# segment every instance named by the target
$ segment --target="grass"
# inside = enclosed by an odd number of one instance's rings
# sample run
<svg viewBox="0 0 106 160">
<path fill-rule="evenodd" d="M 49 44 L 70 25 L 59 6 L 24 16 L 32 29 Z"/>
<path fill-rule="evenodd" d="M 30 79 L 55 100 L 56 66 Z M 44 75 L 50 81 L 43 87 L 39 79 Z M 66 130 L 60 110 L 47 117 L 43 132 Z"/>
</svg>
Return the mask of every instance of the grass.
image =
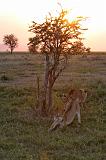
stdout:
<svg viewBox="0 0 106 160">
<path fill-rule="evenodd" d="M 10 55 L 11 54 L 0 54 L 0 72 L 2 76 L 5 72 L 6 77 L 12 77 L 8 81 L 4 81 L 0 80 L 0 159 L 3 160 L 104 160 L 105 158 L 105 125 L 104 127 L 105 120 L 106 88 L 106 76 L 104 70 L 106 63 L 104 63 L 106 59 L 106 55 L 101 53 L 100 56 L 98 53 L 90 56 L 86 59 L 79 57 L 74 57 L 69 65 L 56 82 L 54 89 L 54 94 L 57 95 L 63 92 L 67 92 L 69 89 L 69 87 L 74 88 L 86 88 L 89 92 L 86 104 L 84 108 L 82 108 L 81 113 L 82 122 L 81 126 L 78 126 L 76 117 L 74 121 L 71 126 L 67 127 L 63 129 L 58 129 L 50 134 L 47 129 L 50 127 L 51 121 L 46 118 L 39 119 L 35 114 L 32 108 L 36 106 L 36 79 L 35 74 L 38 73 L 41 77 L 41 81 L 43 76 L 43 68 L 42 57 L 37 56 L 26 53 Z M 55 97 L 55 103 L 59 105 L 60 101 Z M 94 65 L 94 69 L 89 71 L 89 67 Z M 90 61 L 91 64 L 87 63 Z M 96 60 L 91 60 L 96 58 Z"/>
</svg>

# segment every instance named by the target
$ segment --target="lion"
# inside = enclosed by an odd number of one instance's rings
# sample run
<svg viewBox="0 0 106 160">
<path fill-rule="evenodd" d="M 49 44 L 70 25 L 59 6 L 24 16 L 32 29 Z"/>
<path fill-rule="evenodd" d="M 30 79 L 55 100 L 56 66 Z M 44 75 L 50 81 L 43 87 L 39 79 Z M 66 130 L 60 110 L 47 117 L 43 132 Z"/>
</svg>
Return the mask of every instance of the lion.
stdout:
<svg viewBox="0 0 106 160">
<path fill-rule="evenodd" d="M 64 109 L 62 115 L 58 114 L 55 118 L 54 116 L 54 121 L 51 126 L 49 130 L 50 131 L 54 130 L 55 128 L 56 130 L 56 127 L 62 128 L 63 127 L 66 125 L 66 126 L 70 125 L 73 121 L 76 115 L 77 115 L 78 119 L 78 123 L 81 124 L 81 122 L 80 107 L 84 104 L 87 97 L 87 91 L 83 90 L 84 89 L 81 89 L 77 90 L 70 90 L 68 94 L 65 99 L 64 104 L 65 102 L 64 107 Z"/>
</svg>

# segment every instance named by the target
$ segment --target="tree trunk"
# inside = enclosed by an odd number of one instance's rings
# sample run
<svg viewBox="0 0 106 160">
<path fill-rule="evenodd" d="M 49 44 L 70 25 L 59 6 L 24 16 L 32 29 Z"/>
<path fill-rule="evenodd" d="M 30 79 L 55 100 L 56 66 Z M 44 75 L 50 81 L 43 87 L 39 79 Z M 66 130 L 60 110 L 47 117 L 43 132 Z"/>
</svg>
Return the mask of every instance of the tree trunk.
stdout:
<svg viewBox="0 0 106 160">
<path fill-rule="evenodd" d="M 42 92 L 44 92 L 43 96 L 43 100 L 42 105 L 43 113 L 44 111 L 47 116 L 47 99 L 48 93 L 47 95 L 48 89 L 48 82 L 49 68 L 49 56 L 50 55 L 46 54 L 46 60 L 45 71 L 44 84 L 44 89 L 43 87 L 44 91 Z"/>
<path fill-rule="evenodd" d="M 12 51 L 13 51 L 11 47 L 11 53 L 12 55 Z"/>
<path fill-rule="evenodd" d="M 11 55 L 13 52 L 13 47 L 11 47 L 10 49 Z"/>
<path fill-rule="evenodd" d="M 45 73 L 45 77 L 44 84 L 45 92 L 47 89 L 48 82 L 48 78 L 49 66 L 49 56 L 50 55 L 46 54 L 46 60 Z"/>
<path fill-rule="evenodd" d="M 37 75 L 37 104 L 38 108 L 40 104 L 40 90 L 39 81 L 39 77 Z"/>
<path fill-rule="evenodd" d="M 47 109 L 48 113 L 49 113 L 52 107 L 52 87 L 50 86 L 48 87 L 47 98 L 48 102 L 47 103 Z"/>
<path fill-rule="evenodd" d="M 50 112 L 52 108 L 52 89 L 56 80 L 62 71 L 63 71 L 64 67 L 64 65 L 61 69 L 60 68 L 56 74 L 57 67 L 59 64 L 59 59 L 57 58 L 54 62 L 53 66 L 50 66 L 50 58 L 48 54 L 46 54 L 46 60 L 45 69 L 44 82 L 44 86 L 42 96 L 42 100 L 41 104 L 42 102 L 41 109 L 44 116 L 44 114 L 46 115 L 50 114 Z"/>
</svg>

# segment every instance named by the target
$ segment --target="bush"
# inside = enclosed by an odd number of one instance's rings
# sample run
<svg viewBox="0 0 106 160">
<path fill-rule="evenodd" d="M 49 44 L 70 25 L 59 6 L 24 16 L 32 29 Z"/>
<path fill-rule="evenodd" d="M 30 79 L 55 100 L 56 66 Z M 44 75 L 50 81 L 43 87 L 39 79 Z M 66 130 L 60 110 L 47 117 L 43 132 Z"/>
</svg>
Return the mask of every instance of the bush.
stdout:
<svg viewBox="0 0 106 160">
<path fill-rule="evenodd" d="M 9 77 L 5 75 L 3 75 L 2 77 L 1 75 L 1 80 L 4 81 L 10 80 L 9 79 Z"/>
</svg>

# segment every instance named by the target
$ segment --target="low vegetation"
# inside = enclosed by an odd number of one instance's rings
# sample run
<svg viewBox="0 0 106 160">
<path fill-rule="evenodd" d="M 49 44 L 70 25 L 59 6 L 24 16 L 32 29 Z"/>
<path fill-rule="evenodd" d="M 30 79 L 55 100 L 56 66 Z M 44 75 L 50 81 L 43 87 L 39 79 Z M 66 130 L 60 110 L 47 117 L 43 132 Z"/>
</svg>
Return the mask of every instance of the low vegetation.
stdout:
<svg viewBox="0 0 106 160">
<path fill-rule="evenodd" d="M 106 90 L 106 75 L 105 71 L 106 65 L 106 57 L 105 53 L 89 55 L 86 57 L 78 56 L 72 57 L 69 64 L 66 69 L 61 75 L 57 81 L 53 89 L 54 94 L 55 106 L 60 107 L 61 102 L 58 95 L 64 92 L 65 93 L 71 88 L 86 88 L 88 91 L 88 96 L 85 107 L 81 111 L 81 116 L 82 122 L 81 126 L 78 126 L 76 118 L 73 122 L 72 125 L 63 129 L 57 129 L 56 131 L 49 133 L 48 129 L 52 123 L 50 119 L 46 118 L 39 119 L 36 115 L 34 109 L 36 106 L 36 74 L 39 73 L 41 83 L 43 76 L 43 57 L 32 54 L 24 53 L 20 54 L 14 53 L 13 55 L 4 53 L 0 55 L 0 76 L 1 74 L 0 83 L 0 159 L 3 160 L 71 160 L 105 160 L 105 129 L 104 124 L 105 118 Z M 5 77 L 9 77 L 9 80 L 1 80 L 5 72 Z"/>
</svg>

